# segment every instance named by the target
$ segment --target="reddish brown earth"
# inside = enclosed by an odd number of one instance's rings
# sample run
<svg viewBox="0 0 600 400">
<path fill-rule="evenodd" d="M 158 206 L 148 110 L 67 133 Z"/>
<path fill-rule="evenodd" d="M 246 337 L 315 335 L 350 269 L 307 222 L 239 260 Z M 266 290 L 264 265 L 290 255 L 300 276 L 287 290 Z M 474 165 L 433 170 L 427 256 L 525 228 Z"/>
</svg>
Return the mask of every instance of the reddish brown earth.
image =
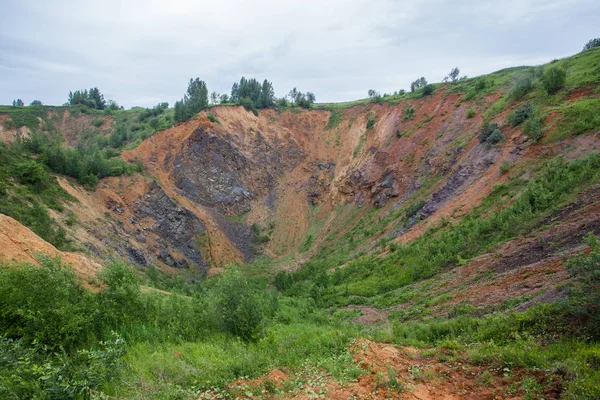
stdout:
<svg viewBox="0 0 600 400">
<path fill-rule="evenodd" d="M 0 214 L 0 261 L 7 262 L 25 262 L 36 265 L 40 265 L 40 257 L 60 258 L 65 263 L 71 265 L 76 273 L 86 280 L 93 280 L 102 267 L 100 264 L 80 254 L 60 251 L 53 246 L 37 236 L 37 235 L 14 219 L 4 215 Z"/>
<path fill-rule="evenodd" d="M 255 397 L 248 394 L 254 389 L 266 387 L 265 381 L 277 388 L 274 395 L 263 389 L 261 398 L 296 399 L 307 399 L 322 398 L 342 400 L 353 399 L 402 399 L 431 400 L 478 399 L 482 400 L 503 399 L 522 399 L 525 393 L 518 389 L 520 380 L 525 376 L 532 377 L 549 389 L 542 395 L 546 399 L 559 399 L 554 389 L 557 383 L 540 372 L 515 369 L 508 371 L 469 364 L 462 355 L 446 350 L 434 353 L 409 347 L 401 347 L 359 339 L 351 350 L 354 355 L 354 360 L 365 372 L 356 381 L 340 384 L 324 371 L 311 373 L 287 374 L 278 369 L 259 379 L 235 381 L 230 387 L 236 397 L 242 399 Z M 296 389 L 286 392 L 286 381 L 299 378 L 307 382 L 302 389 Z M 204 393 L 198 398 L 206 398 Z M 441 355 L 445 360 L 441 362 Z"/>
<path fill-rule="evenodd" d="M 490 193 L 494 185 L 509 178 L 500 168 L 505 161 L 526 174 L 544 158 L 561 155 L 571 159 L 600 149 L 600 137 L 594 134 L 571 137 L 550 144 L 530 144 L 519 128 L 501 126 L 506 140 L 491 149 L 476 138 L 483 122 L 482 114 L 503 95 L 499 92 L 472 103 L 461 101 L 462 94 L 439 89 L 431 97 L 406 100 L 396 105 L 371 103 L 344 109 L 338 125 L 327 127 L 331 112 L 322 110 L 261 110 L 257 116 L 241 107 L 213 107 L 210 111 L 217 119 L 212 123 L 203 112 L 195 119 L 156 133 L 133 150 L 123 151 L 122 158 L 131 162 L 141 159 L 146 169 L 144 175 L 104 179 L 93 193 L 62 178 L 60 184 L 80 201 L 68 206 L 83 224 L 66 228 L 80 245 L 101 259 L 120 254 L 141 265 L 155 264 L 168 270 L 186 265 L 198 270 L 213 273 L 229 264 L 250 261 L 254 257 L 250 226 L 255 223 L 267 230 L 271 239 L 263 252 L 275 259 L 281 259 L 280 268 L 293 269 L 352 228 L 355 221 L 375 208 L 383 215 L 416 194 L 427 203 L 413 225 L 403 226 L 392 223 L 357 247 L 356 252 L 370 248 L 374 242 L 384 237 L 403 243 L 414 239 L 443 218 L 452 221 L 460 218 Z M 80 132 L 87 130 L 106 135 L 115 127 L 110 116 L 102 117 L 102 126 L 94 128 L 91 116 L 56 110 L 50 117 L 69 145 L 76 144 Z M 198 226 L 198 232 L 181 236 L 194 248 L 190 249 L 164 235 L 177 225 L 177 213 L 183 213 L 188 227 Z M 167 217 L 171 229 L 157 229 L 165 223 L 154 197 L 157 192 L 168 199 L 177 210 Z M 565 100 L 572 102 L 584 96 L 596 96 L 590 87 L 566 93 Z M 311 248 L 302 253 L 298 251 L 309 233 L 313 236 Z M 2 139 L 8 141 L 27 132 L 2 131 Z M 491 119 L 502 126 L 509 109 Z M 406 108 L 414 108 L 414 119 L 405 119 Z M 367 120 L 375 118 L 374 129 L 366 130 Z M 466 118 L 469 106 L 475 110 L 474 118 Z"/>
</svg>

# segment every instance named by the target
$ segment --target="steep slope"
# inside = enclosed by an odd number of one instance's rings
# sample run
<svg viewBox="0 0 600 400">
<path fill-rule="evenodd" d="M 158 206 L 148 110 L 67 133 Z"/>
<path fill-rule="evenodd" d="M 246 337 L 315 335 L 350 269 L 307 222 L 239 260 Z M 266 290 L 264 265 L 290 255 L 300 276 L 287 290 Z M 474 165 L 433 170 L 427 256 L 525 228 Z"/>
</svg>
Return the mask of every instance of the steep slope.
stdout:
<svg viewBox="0 0 600 400">
<path fill-rule="evenodd" d="M 391 220 L 360 245 L 358 252 L 383 237 L 405 242 L 417 237 L 442 218 L 458 219 L 488 195 L 496 184 L 510 179 L 505 169 L 510 168 L 526 176 L 542 158 L 562 156 L 570 159 L 598 150 L 600 143 L 597 135 L 568 136 L 559 141 L 551 138 L 563 110 L 552 112 L 544 140 L 538 143 L 523 134 L 522 126 L 513 127 L 505 120 L 523 101 L 508 103 L 490 116 L 490 110 L 505 101 L 510 85 L 501 86 L 490 94 L 483 93 L 473 101 L 464 101 L 465 94 L 449 85 L 443 86 L 430 97 L 401 99 L 397 104 L 363 104 L 344 109 L 305 111 L 262 110 L 256 116 L 240 107 L 215 107 L 210 110 L 217 122 L 211 122 L 204 113 L 200 118 L 155 134 L 134 150 L 123 152 L 123 158 L 131 162 L 141 159 L 154 179 L 179 202 L 185 202 L 207 226 L 214 226 L 206 232 L 209 242 L 227 248 L 233 257 L 222 259 L 226 263 L 253 259 L 251 224 L 271 235 L 266 253 L 279 257 L 305 249 L 306 257 L 322 247 L 325 237 L 334 242 L 362 217 L 378 207 L 382 218 L 398 208 L 420 205 L 414 216 L 405 222 Z M 506 139 L 497 145 L 479 142 L 478 135 L 484 123 L 499 123 Z M 583 95 L 586 100 L 597 98 L 594 90 L 569 89 L 561 96 L 563 109 L 579 103 Z M 367 130 L 368 121 L 374 121 L 373 126 Z"/>
<path fill-rule="evenodd" d="M 53 246 L 37 236 L 37 235 L 14 219 L 0 214 L 0 247 L 2 250 L 0 253 L 0 261 L 5 262 L 23 262 L 30 263 L 35 265 L 39 264 L 39 257 L 48 257 L 53 258 L 58 257 L 64 262 L 72 266 L 76 273 L 87 280 L 95 280 L 97 273 L 103 268 L 100 264 L 80 254 L 69 252 L 63 252 L 58 250 Z"/>
<path fill-rule="evenodd" d="M 145 175 L 104 179 L 91 195 L 65 179 L 60 184 L 80 202 L 67 206 L 86 226 L 66 227 L 77 242 L 101 258 L 124 256 L 142 266 L 157 264 L 169 269 L 187 267 L 206 273 L 209 268 L 250 261 L 262 253 L 279 261 L 279 268 L 293 269 L 325 249 L 331 253 L 331 268 L 370 250 L 380 241 L 410 242 L 441 222 L 458 221 L 492 192 L 495 184 L 533 176 L 533 170 L 547 158 L 564 157 L 570 160 L 598 150 L 600 144 L 595 119 L 578 126 L 577 113 L 598 103 L 598 72 L 595 68 L 600 52 L 589 51 L 543 67 L 508 69 L 483 77 L 439 85 L 430 97 L 416 93 L 346 105 L 324 105 L 315 110 L 290 109 L 286 110 L 266 109 L 255 114 L 239 106 L 214 107 L 190 121 L 159 131 L 120 156 L 126 161 L 145 164 Z M 109 140 L 117 124 L 136 123 L 137 117 L 124 113 L 105 116 L 89 115 L 76 110 L 55 109 L 26 117 L 43 121 L 41 129 L 64 138 L 65 145 L 75 145 L 85 140 L 97 143 Z M 513 94 L 522 77 L 535 77 L 555 64 L 568 69 L 566 88 L 550 96 L 538 87 L 517 98 Z M 524 104 L 532 104 L 542 117 L 541 128 L 533 137 L 525 123 L 514 127 L 510 118 Z M 496 123 L 504 140 L 496 144 L 480 141 L 479 134 L 484 126 Z M 6 139 L 28 134 L 5 128 Z"/>
</svg>

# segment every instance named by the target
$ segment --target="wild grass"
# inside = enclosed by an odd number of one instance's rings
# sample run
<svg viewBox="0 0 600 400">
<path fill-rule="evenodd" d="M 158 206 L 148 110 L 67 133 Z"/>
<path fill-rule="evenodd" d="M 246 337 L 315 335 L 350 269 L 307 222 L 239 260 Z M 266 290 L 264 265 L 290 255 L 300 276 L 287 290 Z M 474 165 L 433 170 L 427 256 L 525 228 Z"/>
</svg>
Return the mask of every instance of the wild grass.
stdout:
<svg viewBox="0 0 600 400">
<path fill-rule="evenodd" d="M 569 199 L 584 187 L 600 180 L 600 155 L 594 154 L 571 162 L 558 159 L 549 161 L 538 171 L 537 176 L 526 183 L 518 179 L 507 185 L 499 185 L 479 206 L 457 223 L 430 229 L 417 239 L 399 247 L 394 252 L 382 257 L 363 257 L 350 262 L 342 269 L 338 269 L 331 274 L 322 275 L 335 265 L 336 259 L 328 256 L 332 253 L 331 249 L 304 265 L 304 270 L 293 274 L 290 279 L 302 286 L 301 292 L 320 295 L 319 301 L 324 301 L 329 304 L 336 301 L 344 301 L 350 296 L 360 296 L 373 297 L 427 278 L 437 273 L 441 268 L 458 263 L 460 259 L 469 259 L 490 250 L 496 244 L 528 231 L 543 217 Z M 354 227 L 370 233 L 368 220 Z M 351 231 L 347 234 L 351 237 L 355 233 Z"/>
<path fill-rule="evenodd" d="M 234 379 L 259 376 L 275 366 L 299 369 L 312 365 L 324 369 L 340 379 L 351 379 L 359 373 L 346 350 L 359 330 L 331 318 L 310 300 L 281 297 L 258 282 L 248 280 L 237 271 L 231 270 L 220 278 L 199 284 L 187 295 L 162 293 L 140 289 L 140 282 L 133 270 L 124 264 L 114 264 L 102 272 L 104 288 L 95 294 L 85 289 L 68 266 L 64 266 L 58 259 L 43 259 L 42 267 L 0 265 L 0 300 L 3 306 L 0 316 L 0 382 L 3 395 L 46 398 L 53 390 L 62 398 L 86 398 L 92 390 L 110 395 L 142 398 L 171 396 L 184 392 L 188 397 L 200 390 L 223 386 Z M 23 354 L 29 354 L 29 361 L 20 380 L 13 380 L 12 369 Z"/>
</svg>

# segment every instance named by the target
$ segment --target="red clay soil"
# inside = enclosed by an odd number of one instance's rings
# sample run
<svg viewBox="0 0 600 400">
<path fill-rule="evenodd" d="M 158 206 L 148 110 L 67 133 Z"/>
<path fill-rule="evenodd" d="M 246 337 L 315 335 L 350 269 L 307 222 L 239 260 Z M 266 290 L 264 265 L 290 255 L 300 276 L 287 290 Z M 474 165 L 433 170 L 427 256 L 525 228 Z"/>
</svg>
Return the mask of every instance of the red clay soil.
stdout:
<svg viewBox="0 0 600 400">
<path fill-rule="evenodd" d="M 341 385 L 323 370 L 319 373 L 312 372 L 308 376 L 288 374 L 276 368 L 269 374 L 257 379 L 236 381 L 229 386 L 236 398 L 243 399 L 256 398 L 251 394 L 270 385 L 271 393 L 267 390 L 262 390 L 261 398 L 286 399 L 309 399 L 322 398 L 342 400 L 353 399 L 393 399 L 438 400 L 479 399 L 483 400 L 502 399 L 522 399 L 525 393 L 519 389 L 521 380 L 525 377 L 531 377 L 549 389 L 542 395 L 546 399 L 558 399 L 558 382 L 539 371 L 529 371 L 520 369 L 506 370 L 468 364 L 463 355 L 444 350 L 436 354 L 409 347 L 401 347 L 359 339 L 351 349 L 355 363 L 364 370 L 364 374 L 354 381 Z M 286 393 L 286 381 L 299 378 L 306 382 L 301 390 L 296 388 Z M 437 355 L 444 355 L 445 361 L 441 362 Z M 205 398 L 203 393 L 198 398 Z"/>
</svg>

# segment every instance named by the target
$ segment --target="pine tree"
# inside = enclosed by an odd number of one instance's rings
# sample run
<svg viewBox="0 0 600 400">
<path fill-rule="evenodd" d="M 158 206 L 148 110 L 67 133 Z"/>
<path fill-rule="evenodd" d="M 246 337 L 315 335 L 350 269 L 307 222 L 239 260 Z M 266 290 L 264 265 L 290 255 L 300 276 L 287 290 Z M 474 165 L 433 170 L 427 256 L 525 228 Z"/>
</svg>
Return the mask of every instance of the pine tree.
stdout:
<svg viewBox="0 0 600 400">
<path fill-rule="evenodd" d="M 261 91 L 260 104 L 259 106 L 262 108 L 271 107 L 274 103 L 275 95 L 274 90 L 272 85 L 269 81 L 265 79 L 263 82 Z"/>
</svg>

